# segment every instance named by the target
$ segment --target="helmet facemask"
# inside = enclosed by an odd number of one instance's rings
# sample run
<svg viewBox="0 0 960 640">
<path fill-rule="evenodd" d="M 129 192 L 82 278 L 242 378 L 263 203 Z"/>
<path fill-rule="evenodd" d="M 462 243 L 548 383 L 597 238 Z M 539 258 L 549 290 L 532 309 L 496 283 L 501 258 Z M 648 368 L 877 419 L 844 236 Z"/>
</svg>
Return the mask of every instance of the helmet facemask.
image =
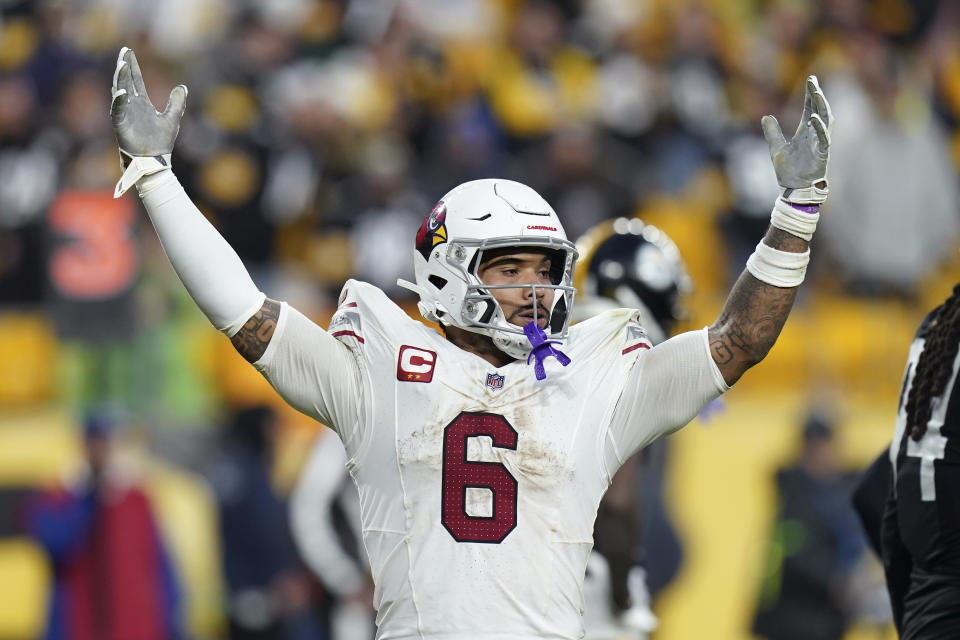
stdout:
<svg viewBox="0 0 960 640">
<path fill-rule="evenodd" d="M 449 323 L 464 329 L 490 336 L 498 348 L 514 358 L 525 358 L 530 354 L 531 346 L 521 326 L 509 322 L 494 294 L 494 290 L 515 289 L 529 289 L 531 293 L 531 308 L 536 324 L 543 315 L 539 308 L 538 293 L 546 289 L 553 292 L 552 301 L 546 311 L 548 321 L 544 330 L 550 340 L 563 340 L 567 334 L 575 290 L 572 279 L 576 258 L 576 251 L 570 242 L 549 237 L 508 237 L 482 240 L 460 239 L 451 244 L 447 257 L 448 266 L 455 270 L 466 284 L 466 291 L 457 318 L 448 317 Z M 478 274 L 486 252 L 509 247 L 519 253 L 525 250 L 543 251 L 551 257 L 550 284 L 484 284 Z M 456 259 L 462 254 L 463 261 Z M 467 255 L 472 256 L 467 263 Z"/>
</svg>

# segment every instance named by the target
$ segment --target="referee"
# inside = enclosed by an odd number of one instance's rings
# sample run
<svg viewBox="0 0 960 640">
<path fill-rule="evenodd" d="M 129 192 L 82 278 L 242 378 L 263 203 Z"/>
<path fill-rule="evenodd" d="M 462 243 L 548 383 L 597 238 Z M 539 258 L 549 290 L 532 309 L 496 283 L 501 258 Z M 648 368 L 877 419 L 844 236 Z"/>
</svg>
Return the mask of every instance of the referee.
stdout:
<svg viewBox="0 0 960 640">
<path fill-rule="evenodd" d="M 893 484 L 884 509 L 882 528 L 882 556 L 895 622 L 902 640 L 924 640 L 960 638 L 960 405 L 960 393 L 957 393 L 960 337 L 960 287 L 958 283 L 949 298 L 926 317 L 918 330 L 910 349 L 898 410 L 895 433 L 890 450 Z"/>
</svg>

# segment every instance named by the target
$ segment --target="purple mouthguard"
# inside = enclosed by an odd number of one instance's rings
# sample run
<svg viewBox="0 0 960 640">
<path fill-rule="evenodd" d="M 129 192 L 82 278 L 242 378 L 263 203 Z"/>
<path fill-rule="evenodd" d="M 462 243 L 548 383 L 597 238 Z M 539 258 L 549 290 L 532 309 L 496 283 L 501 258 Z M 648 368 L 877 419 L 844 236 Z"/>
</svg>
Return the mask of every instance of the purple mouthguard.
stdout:
<svg viewBox="0 0 960 640">
<path fill-rule="evenodd" d="M 531 358 L 535 358 L 534 369 L 537 380 L 541 380 L 545 379 L 546 375 L 543 363 L 546 358 L 552 356 L 556 358 L 563 367 L 567 366 L 571 360 L 567 355 L 552 346 L 554 344 L 562 344 L 557 340 L 547 340 L 547 335 L 535 322 L 531 322 L 524 327 L 524 332 L 533 349 L 526 360 L 529 365 Z"/>
</svg>

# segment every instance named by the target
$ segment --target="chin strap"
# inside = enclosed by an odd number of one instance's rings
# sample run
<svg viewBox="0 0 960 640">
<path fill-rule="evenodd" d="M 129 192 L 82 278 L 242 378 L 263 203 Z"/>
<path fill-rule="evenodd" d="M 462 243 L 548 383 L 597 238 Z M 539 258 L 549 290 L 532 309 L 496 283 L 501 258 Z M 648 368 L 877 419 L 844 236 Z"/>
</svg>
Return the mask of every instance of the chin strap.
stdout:
<svg viewBox="0 0 960 640">
<path fill-rule="evenodd" d="M 567 355 L 552 346 L 554 344 L 563 344 L 558 340 L 547 340 L 547 334 L 537 325 L 535 321 L 532 321 L 524 327 L 524 332 L 531 345 L 532 349 L 527 359 L 527 363 L 530 363 L 531 358 L 535 358 L 534 369 L 537 380 L 545 380 L 546 374 L 543 363 L 546 358 L 551 356 L 555 357 L 562 366 L 567 366 L 571 361 Z"/>
</svg>

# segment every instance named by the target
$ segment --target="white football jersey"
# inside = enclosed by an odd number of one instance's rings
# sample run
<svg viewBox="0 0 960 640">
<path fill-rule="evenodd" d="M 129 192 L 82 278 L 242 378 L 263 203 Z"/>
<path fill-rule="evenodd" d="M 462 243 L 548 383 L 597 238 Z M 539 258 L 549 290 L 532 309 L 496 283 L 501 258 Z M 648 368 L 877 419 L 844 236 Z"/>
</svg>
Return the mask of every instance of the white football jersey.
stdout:
<svg viewBox="0 0 960 640">
<path fill-rule="evenodd" d="M 327 332 L 284 304 L 274 337 L 257 366 L 290 404 L 334 428 L 344 442 L 349 458 L 348 466 L 359 488 L 364 541 L 376 587 L 378 639 L 573 639 L 582 637 L 583 581 L 598 503 L 616 470 L 630 455 L 660 436 L 681 427 L 727 388 L 709 352 L 705 330 L 682 334 L 652 348 L 634 310 L 614 310 L 573 326 L 562 349 L 573 361 L 564 368 L 553 358 L 546 359 L 546 380 L 536 380 L 532 366 L 520 360 L 497 369 L 406 314 L 373 285 L 349 280 Z"/>
</svg>

